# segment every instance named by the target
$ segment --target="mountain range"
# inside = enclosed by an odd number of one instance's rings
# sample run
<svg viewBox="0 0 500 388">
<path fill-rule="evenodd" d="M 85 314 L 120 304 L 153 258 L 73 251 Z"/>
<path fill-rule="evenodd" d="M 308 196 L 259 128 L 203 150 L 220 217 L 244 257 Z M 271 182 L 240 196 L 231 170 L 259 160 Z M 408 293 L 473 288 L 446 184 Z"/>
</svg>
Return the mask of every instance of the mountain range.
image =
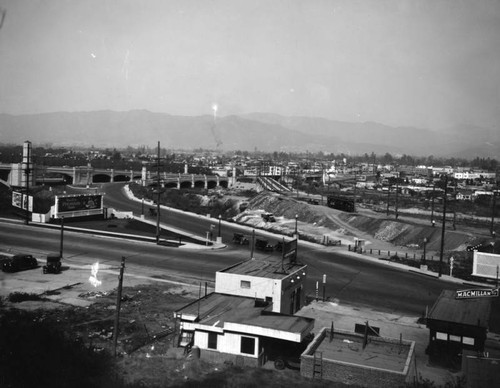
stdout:
<svg viewBox="0 0 500 388">
<path fill-rule="evenodd" d="M 476 157 L 500 159 L 500 131 L 472 126 L 462 126 L 437 131 L 411 127 L 393 127 L 373 122 L 357 123 L 342 122 L 316 117 L 291 117 L 268 113 L 255 113 L 217 117 L 209 116 L 178 116 L 141 110 L 123 112 L 109 111 L 75 112 L 62 112 L 22 115 L 0 114 L 0 144 L 20 144 L 29 139 L 34 145 L 51 144 L 55 146 L 71 146 L 75 147 L 94 146 L 98 148 L 121 148 L 140 145 L 155 146 L 159 140 L 163 148 L 191 150 L 199 148 L 226 151 L 232 150 L 277 152 L 318 152 L 358 155 L 373 152 L 378 155 L 387 153 L 417 156 L 456 157 L 471 159 Z"/>
</svg>

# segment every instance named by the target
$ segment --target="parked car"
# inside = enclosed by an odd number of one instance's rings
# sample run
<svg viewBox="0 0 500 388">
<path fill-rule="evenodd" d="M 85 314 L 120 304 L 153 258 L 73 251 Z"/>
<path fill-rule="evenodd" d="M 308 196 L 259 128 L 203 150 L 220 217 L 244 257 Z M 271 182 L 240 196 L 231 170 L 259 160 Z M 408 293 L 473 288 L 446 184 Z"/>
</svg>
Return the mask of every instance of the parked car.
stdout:
<svg viewBox="0 0 500 388">
<path fill-rule="evenodd" d="M 232 241 L 237 244 L 243 245 L 247 245 L 249 244 L 249 240 L 247 236 L 246 236 L 241 233 L 234 233 Z"/>
<path fill-rule="evenodd" d="M 11 258 L 5 260 L 2 264 L 2 272 L 15 272 L 29 269 L 38 268 L 38 260 L 31 255 L 23 254 L 13 255 Z"/>
<path fill-rule="evenodd" d="M 56 274 L 61 272 L 61 255 L 58 253 L 49 253 L 47 256 L 46 263 L 43 267 L 42 270 L 44 274 L 50 273 L 54 273 Z"/>
<path fill-rule="evenodd" d="M 255 246 L 255 247 L 257 250 L 268 251 L 272 251 L 274 250 L 274 246 L 269 243 L 268 240 L 262 239 L 256 239 Z"/>
</svg>

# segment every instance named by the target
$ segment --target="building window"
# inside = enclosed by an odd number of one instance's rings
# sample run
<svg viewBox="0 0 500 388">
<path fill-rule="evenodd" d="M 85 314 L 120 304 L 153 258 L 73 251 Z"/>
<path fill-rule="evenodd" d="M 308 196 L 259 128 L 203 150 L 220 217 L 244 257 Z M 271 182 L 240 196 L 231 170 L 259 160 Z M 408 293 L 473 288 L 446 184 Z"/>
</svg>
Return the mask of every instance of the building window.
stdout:
<svg viewBox="0 0 500 388">
<path fill-rule="evenodd" d="M 468 345 L 469 345 L 473 346 L 474 344 L 474 338 L 468 337 L 463 337 L 462 340 L 463 344 Z"/>
<path fill-rule="evenodd" d="M 436 339 L 438 340 L 442 340 L 446 341 L 448 340 L 448 336 L 447 333 L 437 332 L 436 333 Z"/>
<path fill-rule="evenodd" d="M 241 288 L 246 289 L 250 289 L 251 287 L 251 283 L 250 281 L 242 280 L 241 279 L 240 286 Z"/>
<path fill-rule="evenodd" d="M 241 353 L 254 355 L 255 350 L 255 338 L 245 337 L 241 337 Z"/>
<path fill-rule="evenodd" d="M 183 347 L 187 346 L 187 345 L 195 343 L 194 342 L 194 332 L 192 331 L 182 331 L 181 338 L 180 346 Z"/>
<path fill-rule="evenodd" d="M 208 348 L 211 349 L 217 349 L 217 340 L 218 336 L 217 333 L 208 332 Z"/>
</svg>

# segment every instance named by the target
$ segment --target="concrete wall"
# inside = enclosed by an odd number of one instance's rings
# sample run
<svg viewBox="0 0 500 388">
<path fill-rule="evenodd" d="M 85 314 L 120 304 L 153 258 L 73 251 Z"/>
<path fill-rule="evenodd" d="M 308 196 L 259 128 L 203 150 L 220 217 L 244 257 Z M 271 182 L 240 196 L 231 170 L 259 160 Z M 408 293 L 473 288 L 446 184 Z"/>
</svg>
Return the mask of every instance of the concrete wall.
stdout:
<svg viewBox="0 0 500 388">
<path fill-rule="evenodd" d="M 363 387 L 379 387 L 383 388 L 405 386 L 406 382 L 411 380 L 414 375 L 414 341 L 402 341 L 405 345 L 410 346 L 410 353 L 406 362 L 406 366 L 404 372 L 399 372 L 380 369 L 371 367 L 367 367 L 361 364 L 354 364 L 331 360 L 323 358 L 322 363 L 322 379 L 352 385 Z M 306 350 L 301 357 L 300 374 L 305 377 L 313 378 L 314 358 L 314 354 L 320 343 L 325 339 L 328 328 L 323 328 Z M 370 341 L 379 340 L 389 342 L 399 342 L 398 340 L 385 338 L 377 338 L 371 337 Z M 355 336 L 357 335 L 353 333 L 336 330 L 335 333 L 343 333 Z"/>
</svg>

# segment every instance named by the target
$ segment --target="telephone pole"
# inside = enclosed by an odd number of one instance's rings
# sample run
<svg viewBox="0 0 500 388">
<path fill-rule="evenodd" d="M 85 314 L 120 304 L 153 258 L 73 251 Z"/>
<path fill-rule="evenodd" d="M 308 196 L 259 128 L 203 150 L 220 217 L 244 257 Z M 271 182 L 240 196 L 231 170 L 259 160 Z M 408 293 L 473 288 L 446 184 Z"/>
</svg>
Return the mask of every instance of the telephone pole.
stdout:
<svg viewBox="0 0 500 388">
<path fill-rule="evenodd" d="M 438 277 L 441 277 L 442 273 L 442 266 L 444 250 L 445 232 L 446 215 L 447 193 L 448 177 L 449 176 L 445 175 L 445 183 L 443 201 L 443 210 L 442 223 L 441 238 L 440 251 L 439 270 Z"/>
<path fill-rule="evenodd" d="M 160 240 L 160 195 L 161 197 L 160 188 L 160 141 L 158 141 L 157 152 L 157 207 L 156 238 L 156 243 L 158 244 Z"/>
<path fill-rule="evenodd" d="M 119 331 L 119 319 L 121 304 L 122 294 L 123 276 L 125 265 L 125 258 L 126 257 L 122 256 L 119 278 L 118 288 L 117 293 L 117 297 L 116 312 L 114 325 L 113 348 L 113 354 L 116 358 L 116 352 L 118 335 Z"/>
</svg>

